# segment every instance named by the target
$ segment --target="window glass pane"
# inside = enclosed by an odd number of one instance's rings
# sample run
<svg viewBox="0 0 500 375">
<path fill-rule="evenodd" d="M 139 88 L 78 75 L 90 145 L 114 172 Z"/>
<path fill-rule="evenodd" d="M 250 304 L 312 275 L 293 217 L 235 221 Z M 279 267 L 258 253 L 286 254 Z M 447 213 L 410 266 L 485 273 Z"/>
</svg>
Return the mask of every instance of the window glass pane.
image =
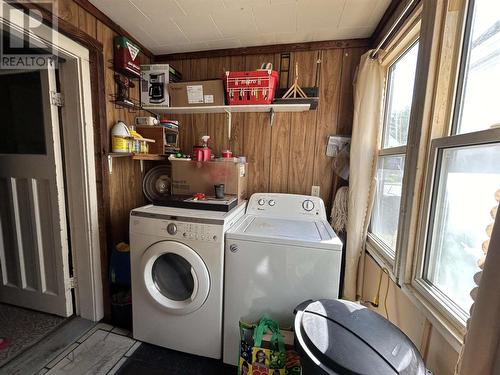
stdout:
<svg viewBox="0 0 500 375">
<path fill-rule="evenodd" d="M 498 97 L 498 92 L 500 85 L 500 1 L 484 0 L 476 0 L 469 45 L 469 56 L 464 77 L 463 98 L 461 109 L 461 116 L 457 125 L 457 133 L 464 133 L 486 129 L 500 122 L 500 107 Z"/>
<path fill-rule="evenodd" d="M 191 265 L 185 258 L 173 253 L 166 253 L 158 258 L 153 265 L 152 270 L 152 277 L 157 288 L 163 295 L 172 300 L 177 301 L 183 301 L 191 297 L 194 289 L 194 280 L 191 271 Z"/>
<path fill-rule="evenodd" d="M 10 73 L 0 74 L 0 119 L 0 153 L 9 154 L 45 154 L 46 150 L 45 146 L 44 122 L 42 92 L 40 76 L 40 72 L 36 71 L 17 73 Z"/>
<path fill-rule="evenodd" d="M 477 265 L 478 259 L 483 255 L 482 248 L 482 243 L 488 239 L 485 229 L 492 221 L 490 213 L 491 209 L 496 206 L 495 193 L 500 187 L 500 144 L 450 148 L 443 150 L 438 179 L 437 191 L 432 205 L 431 216 L 434 222 L 428 244 L 424 273 L 424 277 L 462 309 L 467 315 L 472 301 L 469 294 L 474 285 L 473 275 L 480 270 Z"/>
<path fill-rule="evenodd" d="M 377 176 L 376 193 L 373 211 L 371 221 L 370 232 L 386 244 L 393 252 L 392 256 L 394 256 L 396 245 L 401 197 L 405 157 L 404 155 L 396 155 L 394 156 L 383 156 L 379 157 L 377 169 Z"/>
<path fill-rule="evenodd" d="M 397 147 L 406 145 L 413 92 L 418 51 L 418 41 L 404 53 L 396 62 L 392 64 L 389 70 L 383 136 L 383 148 Z"/>
</svg>

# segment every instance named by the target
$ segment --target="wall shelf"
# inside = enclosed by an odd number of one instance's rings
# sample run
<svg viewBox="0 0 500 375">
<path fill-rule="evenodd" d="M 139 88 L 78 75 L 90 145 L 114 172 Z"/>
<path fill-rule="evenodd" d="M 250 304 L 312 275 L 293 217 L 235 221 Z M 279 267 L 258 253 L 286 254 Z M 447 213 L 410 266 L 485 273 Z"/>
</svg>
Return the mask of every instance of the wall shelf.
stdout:
<svg viewBox="0 0 500 375">
<path fill-rule="evenodd" d="M 129 157 L 133 160 L 139 160 L 142 173 L 144 169 L 144 161 L 158 161 L 167 160 L 168 155 L 155 154 L 145 154 L 123 153 L 107 153 L 108 163 L 108 170 L 110 175 L 112 174 L 113 166 L 113 159 L 123 157 Z"/>
<path fill-rule="evenodd" d="M 300 104 L 277 104 L 255 105 L 232 105 L 210 106 L 169 107 L 162 108 L 148 107 L 142 107 L 146 110 L 158 114 L 186 114 L 219 113 L 224 113 L 227 115 L 228 131 L 228 138 L 231 139 L 231 133 L 232 113 L 269 113 L 269 125 L 272 126 L 275 114 L 279 112 L 304 112 L 309 111 L 311 107 L 311 103 L 302 103 Z"/>
<path fill-rule="evenodd" d="M 159 114 L 185 114 L 208 113 L 225 113 L 229 112 L 233 113 L 246 112 L 301 112 L 309 111 L 311 105 L 307 103 L 305 104 L 280 104 L 258 105 L 240 105 L 204 106 L 175 107 L 157 108 L 144 106 L 143 109 Z"/>
</svg>

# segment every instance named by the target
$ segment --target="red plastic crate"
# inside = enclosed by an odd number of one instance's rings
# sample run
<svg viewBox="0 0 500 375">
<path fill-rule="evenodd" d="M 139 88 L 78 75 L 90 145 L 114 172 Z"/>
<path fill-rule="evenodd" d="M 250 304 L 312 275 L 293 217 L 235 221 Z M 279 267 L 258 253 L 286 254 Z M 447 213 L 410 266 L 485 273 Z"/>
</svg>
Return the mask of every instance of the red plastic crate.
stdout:
<svg viewBox="0 0 500 375">
<path fill-rule="evenodd" d="M 257 71 L 250 71 L 234 72 L 226 71 L 226 75 L 224 80 L 225 84 L 227 103 L 230 105 L 243 105 L 266 104 L 272 103 L 278 83 L 278 75 L 277 71 L 271 70 L 261 70 Z"/>
</svg>

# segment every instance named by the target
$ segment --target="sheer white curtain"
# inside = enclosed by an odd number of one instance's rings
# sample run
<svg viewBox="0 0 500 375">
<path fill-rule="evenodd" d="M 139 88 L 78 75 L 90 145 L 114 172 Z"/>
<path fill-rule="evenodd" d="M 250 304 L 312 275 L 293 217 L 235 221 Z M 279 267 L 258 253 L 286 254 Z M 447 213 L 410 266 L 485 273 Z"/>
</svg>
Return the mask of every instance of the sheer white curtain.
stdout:
<svg viewBox="0 0 500 375">
<path fill-rule="evenodd" d="M 471 318 L 468 323 L 468 329 L 465 341 L 465 345 L 462 349 L 461 358 L 457 367 L 459 375 L 481 375 L 500 374 L 500 274 L 499 270 L 500 264 L 500 216 L 495 208 L 491 214 L 496 217 L 484 264 L 483 271 L 476 275 L 475 280 L 479 287 L 471 292 L 474 302 L 472 307 Z M 500 202 L 500 189 L 496 196 Z"/>
<path fill-rule="evenodd" d="M 354 108 L 353 127 L 351 143 L 348 210 L 346 264 L 343 297 L 350 300 L 355 300 L 360 295 L 358 277 L 362 277 L 362 273 L 358 273 L 364 251 L 367 229 L 370 218 L 374 194 L 376 165 L 380 140 L 382 107 L 385 75 L 384 70 L 379 61 L 369 58 L 371 50 L 361 57 L 354 89 Z"/>
</svg>

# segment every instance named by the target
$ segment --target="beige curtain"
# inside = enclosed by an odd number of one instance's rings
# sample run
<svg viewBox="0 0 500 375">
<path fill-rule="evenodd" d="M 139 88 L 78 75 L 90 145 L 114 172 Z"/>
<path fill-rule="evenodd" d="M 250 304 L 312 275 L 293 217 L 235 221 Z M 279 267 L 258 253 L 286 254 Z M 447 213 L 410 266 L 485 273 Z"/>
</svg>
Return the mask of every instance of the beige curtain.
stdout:
<svg viewBox="0 0 500 375">
<path fill-rule="evenodd" d="M 457 367 L 459 375 L 500 375 L 500 274 L 499 270 L 500 262 L 500 215 L 497 215 L 497 209 L 492 209 L 492 216 L 496 217 L 489 243 L 484 249 L 487 253 L 484 261 L 479 264 L 484 269 L 475 276 L 475 280 L 479 287 L 471 292 L 474 302 L 471 314 L 471 318 L 468 323 L 468 330 L 465 340 L 465 345 L 462 349 L 461 358 Z M 500 201 L 500 189 L 496 195 L 498 201 Z M 487 233 L 490 234 L 490 225 L 487 229 Z"/>
<path fill-rule="evenodd" d="M 381 118 L 385 76 L 384 71 L 378 60 L 374 60 L 369 57 L 371 50 L 361 57 L 354 89 L 354 111 L 350 158 L 347 239 L 346 263 L 343 298 L 355 301 L 360 294 L 358 278 L 358 270 L 361 265 L 360 259 L 364 251 L 365 240 L 372 207 L 375 183 L 376 164 L 380 140 Z"/>
</svg>

